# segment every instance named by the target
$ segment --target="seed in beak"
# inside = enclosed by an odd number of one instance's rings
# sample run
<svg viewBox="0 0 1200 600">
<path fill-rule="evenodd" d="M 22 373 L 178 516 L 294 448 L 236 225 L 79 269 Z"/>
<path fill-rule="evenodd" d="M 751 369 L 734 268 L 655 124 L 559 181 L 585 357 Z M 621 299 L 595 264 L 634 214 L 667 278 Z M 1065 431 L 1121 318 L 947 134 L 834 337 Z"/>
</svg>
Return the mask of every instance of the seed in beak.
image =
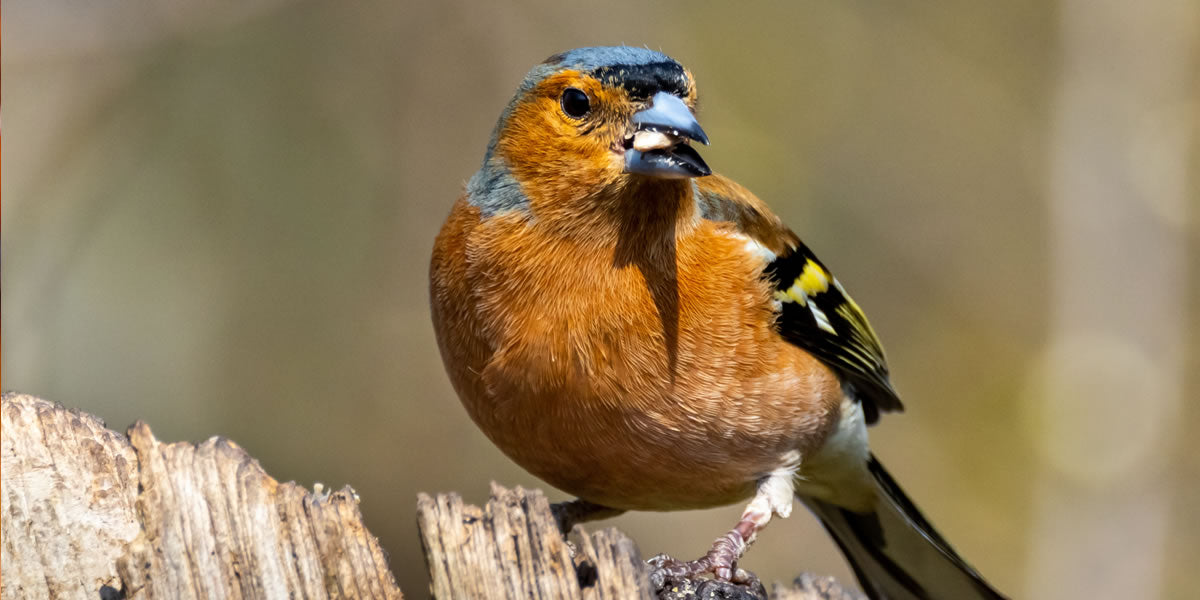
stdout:
<svg viewBox="0 0 1200 600">
<path fill-rule="evenodd" d="M 667 148 L 675 145 L 677 139 L 661 132 L 650 130 L 641 130 L 634 133 L 633 138 L 632 147 L 641 152 L 645 152 L 658 149 Z"/>
</svg>

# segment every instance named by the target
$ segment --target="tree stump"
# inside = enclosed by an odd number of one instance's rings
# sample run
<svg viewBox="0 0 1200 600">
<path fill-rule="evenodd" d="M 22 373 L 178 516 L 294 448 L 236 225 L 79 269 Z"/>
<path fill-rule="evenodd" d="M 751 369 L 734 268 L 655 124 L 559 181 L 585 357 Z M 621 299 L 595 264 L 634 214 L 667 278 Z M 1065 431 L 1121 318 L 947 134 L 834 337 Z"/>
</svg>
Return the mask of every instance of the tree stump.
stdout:
<svg viewBox="0 0 1200 600">
<path fill-rule="evenodd" d="M 401 598 L 379 542 L 364 528 L 356 494 L 349 486 L 328 494 L 318 483 L 314 494 L 293 483 L 277 483 L 236 443 L 216 436 L 201 444 L 160 442 L 143 422 L 131 426 L 125 435 L 108 429 L 99 418 L 26 395 L 9 393 L 0 398 L 0 453 L 2 457 L 0 599 L 39 598 L 133 599 L 180 598 Z M 504 599 L 765 599 L 765 591 L 702 579 L 673 582 L 661 590 L 650 590 L 646 566 L 632 540 L 613 528 L 590 533 L 577 526 L 565 540 L 542 492 L 493 486 L 491 498 L 483 509 L 465 504 L 457 494 L 419 495 L 417 516 L 431 577 L 431 591 L 438 600 L 487 598 Z M 830 579 L 803 576 L 790 587 L 776 586 L 770 597 L 780 600 L 859 600 Z"/>
<path fill-rule="evenodd" d="M 571 535 L 577 541 L 573 550 L 560 533 L 547 499 L 539 491 L 509 490 L 493 484 L 491 498 L 484 509 L 465 504 L 457 494 L 441 494 L 434 498 L 421 493 L 418 500 L 418 524 L 431 574 L 433 595 L 440 600 L 459 598 L 583 598 L 591 600 L 651 598 L 646 567 L 632 541 L 614 528 L 589 534 L 577 525 Z"/>
<path fill-rule="evenodd" d="M 765 590 L 700 578 L 669 582 L 662 590 L 651 589 L 648 567 L 634 543 L 620 531 L 609 528 L 590 533 L 578 524 L 564 540 L 546 497 L 538 490 L 507 489 L 493 483 L 489 502 L 482 508 L 465 504 L 457 493 L 418 496 L 418 525 L 430 571 L 433 596 L 440 600 L 485 598 L 499 600 L 538 598 L 572 600 L 640 599 L 677 600 L 723 599 L 729 600 L 864 600 L 861 595 L 843 588 L 831 578 L 802 575 L 791 586 L 775 585 L 769 597 Z"/>
<path fill-rule="evenodd" d="M 277 483 L 245 451 L 229 440 L 217 437 L 200 444 L 159 442 L 145 423 L 134 424 L 125 436 L 107 429 L 99 418 L 26 395 L 5 394 L 0 402 L 2 446 L 2 598 L 139 598 L 402 598 L 380 546 L 363 526 L 356 493 L 348 487 L 329 494 L 313 494 L 293 483 Z"/>
</svg>

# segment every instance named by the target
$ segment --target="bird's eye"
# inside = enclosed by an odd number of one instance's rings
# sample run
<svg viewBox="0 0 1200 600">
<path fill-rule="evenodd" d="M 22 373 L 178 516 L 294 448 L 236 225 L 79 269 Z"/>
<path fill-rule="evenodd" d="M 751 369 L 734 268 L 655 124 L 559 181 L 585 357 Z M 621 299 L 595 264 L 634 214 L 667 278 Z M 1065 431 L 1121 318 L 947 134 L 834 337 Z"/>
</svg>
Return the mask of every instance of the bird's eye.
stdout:
<svg viewBox="0 0 1200 600">
<path fill-rule="evenodd" d="M 567 88 L 563 93 L 561 99 L 561 103 L 564 113 L 573 118 L 581 118 L 588 114 L 590 110 L 590 101 L 586 93 L 576 88 Z"/>
</svg>

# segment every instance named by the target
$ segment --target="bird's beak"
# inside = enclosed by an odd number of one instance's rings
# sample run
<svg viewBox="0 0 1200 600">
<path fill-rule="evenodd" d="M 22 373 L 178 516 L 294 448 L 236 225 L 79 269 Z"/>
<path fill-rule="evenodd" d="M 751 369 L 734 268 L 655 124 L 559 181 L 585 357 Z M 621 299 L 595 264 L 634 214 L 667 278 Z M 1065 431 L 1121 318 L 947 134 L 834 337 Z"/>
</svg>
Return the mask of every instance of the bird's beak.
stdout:
<svg viewBox="0 0 1200 600">
<path fill-rule="evenodd" d="M 632 133 L 625 139 L 625 172 L 663 178 L 686 178 L 710 175 L 712 171 L 688 141 L 693 140 L 706 145 L 710 142 L 690 110 L 678 96 L 665 92 L 659 92 L 652 97 L 650 106 L 634 114 L 632 118 Z"/>
</svg>

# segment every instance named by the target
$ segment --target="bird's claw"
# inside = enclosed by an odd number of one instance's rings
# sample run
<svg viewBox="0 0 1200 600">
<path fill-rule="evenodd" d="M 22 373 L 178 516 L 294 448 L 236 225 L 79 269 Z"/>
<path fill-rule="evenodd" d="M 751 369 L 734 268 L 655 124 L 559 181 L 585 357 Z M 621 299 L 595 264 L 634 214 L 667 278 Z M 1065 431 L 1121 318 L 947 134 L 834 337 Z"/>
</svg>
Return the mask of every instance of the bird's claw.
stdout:
<svg viewBox="0 0 1200 600">
<path fill-rule="evenodd" d="M 764 589 L 757 576 L 750 572 L 737 567 L 737 561 L 745 550 L 746 544 L 737 531 L 733 531 L 716 540 L 713 546 L 705 556 L 693 561 L 681 561 L 662 553 L 646 561 L 652 568 L 650 575 L 650 581 L 655 590 L 662 590 L 669 582 L 693 578 L 710 572 L 719 581 L 745 585 L 755 590 Z"/>
</svg>

